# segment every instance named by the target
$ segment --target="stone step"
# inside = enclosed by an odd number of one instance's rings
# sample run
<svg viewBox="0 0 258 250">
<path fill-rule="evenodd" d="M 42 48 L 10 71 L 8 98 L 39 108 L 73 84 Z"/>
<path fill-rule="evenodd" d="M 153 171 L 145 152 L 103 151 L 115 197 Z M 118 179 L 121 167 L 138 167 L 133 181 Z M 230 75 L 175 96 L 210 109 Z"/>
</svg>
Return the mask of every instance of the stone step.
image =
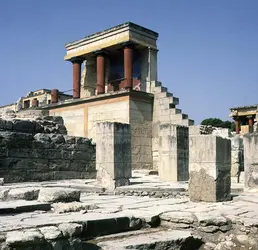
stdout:
<svg viewBox="0 0 258 250">
<path fill-rule="evenodd" d="M 154 87 L 154 91 L 155 95 L 157 93 L 167 92 L 167 88 L 162 86 L 157 86 L 159 87 Z"/>
<path fill-rule="evenodd" d="M 46 211 L 50 211 L 51 209 L 51 204 L 43 202 L 34 201 L 16 200 L 17 201 L 0 202 L 0 214 L 15 214 L 22 213 L 33 212 L 37 210 Z"/>
<path fill-rule="evenodd" d="M 193 126 L 194 124 L 194 120 L 193 119 L 189 119 L 189 126 Z"/>
<path fill-rule="evenodd" d="M 130 249 L 157 249 L 155 250 L 164 249 L 182 249 L 189 250 L 198 249 L 203 243 L 199 236 L 193 236 L 190 231 L 184 230 L 150 229 L 146 230 L 141 230 L 136 232 L 132 232 L 112 235 L 103 237 L 96 238 L 93 242 L 99 247 L 104 250 L 111 250 L 115 249 L 119 250 Z"/>
<path fill-rule="evenodd" d="M 157 98 L 161 98 L 173 96 L 173 94 L 169 92 L 157 92 L 159 93 L 155 93 L 154 97 Z"/>
<path fill-rule="evenodd" d="M 155 81 L 154 86 L 155 87 L 163 86 L 161 85 L 163 84 L 159 81 Z"/>
<path fill-rule="evenodd" d="M 174 115 L 175 114 L 179 114 L 183 111 L 181 109 L 173 108 L 170 109 L 170 114 Z"/>
<path fill-rule="evenodd" d="M 192 125 L 191 124 L 191 123 L 189 119 L 184 119 L 181 121 L 181 125 L 188 126 Z"/>
<path fill-rule="evenodd" d="M 176 121 L 179 120 L 179 121 L 184 119 L 188 119 L 188 115 L 186 114 L 181 113 L 177 114 L 171 115 L 171 119 L 172 121 Z"/>
</svg>

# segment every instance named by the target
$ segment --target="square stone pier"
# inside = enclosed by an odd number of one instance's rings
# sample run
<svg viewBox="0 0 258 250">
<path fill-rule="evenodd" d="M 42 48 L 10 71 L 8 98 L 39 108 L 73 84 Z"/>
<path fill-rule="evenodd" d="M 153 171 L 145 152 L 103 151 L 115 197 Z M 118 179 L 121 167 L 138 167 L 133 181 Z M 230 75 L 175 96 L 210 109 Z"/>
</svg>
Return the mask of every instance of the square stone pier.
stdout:
<svg viewBox="0 0 258 250">
<path fill-rule="evenodd" d="M 97 180 L 101 185 L 103 187 L 110 191 L 114 190 L 118 186 L 130 185 L 129 177 L 130 178 L 132 174 L 131 163 L 131 132 L 130 125 L 126 124 L 118 123 L 105 122 L 97 124 L 96 153 L 96 158 Z"/>
<path fill-rule="evenodd" d="M 189 141 L 189 168 L 190 172 L 189 189 L 189 195 L 191 201 L 200 201 L 211 202 L 226 201 L 231 199 L 231 179 L 230 175 L 231 165 L 231 142 L 229 139 L 225 139 L 221 137 L 210 135 L 198 135 L 194 136 L 190 136 Z"/>
</svg>

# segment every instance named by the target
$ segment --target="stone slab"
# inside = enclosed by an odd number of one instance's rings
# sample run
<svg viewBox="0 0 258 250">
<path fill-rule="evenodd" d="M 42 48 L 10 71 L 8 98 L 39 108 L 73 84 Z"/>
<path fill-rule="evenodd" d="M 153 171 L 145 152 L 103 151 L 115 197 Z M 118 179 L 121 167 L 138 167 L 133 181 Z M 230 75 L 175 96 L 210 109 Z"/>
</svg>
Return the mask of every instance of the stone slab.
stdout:
<svg viewBox="0 0 258 250">
<path fill-rule="evenodd" d="M 47 203 L 39 202 L 35 201 L 31 201 L 17 200 L 18 201 L 0 202 L 0 214 L 21 213 L 32 212 L 38 210 L 47 211 L 51 210 L 51 205 Z"/>
<path fill-rule="evenodd" d="M 114 248 L 111 247 L 116 246 L 116 249 L 122 250 L 123 249 L 154 249 L 158 250 L 169 249 L 184 249 L 188 250 L 193 249 L 198 249 L 202 245 L 202 241 L 199 238 L 192 236 L 190 231 L 184 231 L 174 230 L 168 231 L 164 231 L 152 232 L 144 231 L 140 232 L 136 235 L 129 236 L 121 238 L 122 239 L 108 240 L 107 238 L 102 241 L 98 238 L 95 240 L 99 242 L 96 244 L 104 250 L 109 250 Z M 191 246 L 187 243 L 191 240 Z"/>
</svg>

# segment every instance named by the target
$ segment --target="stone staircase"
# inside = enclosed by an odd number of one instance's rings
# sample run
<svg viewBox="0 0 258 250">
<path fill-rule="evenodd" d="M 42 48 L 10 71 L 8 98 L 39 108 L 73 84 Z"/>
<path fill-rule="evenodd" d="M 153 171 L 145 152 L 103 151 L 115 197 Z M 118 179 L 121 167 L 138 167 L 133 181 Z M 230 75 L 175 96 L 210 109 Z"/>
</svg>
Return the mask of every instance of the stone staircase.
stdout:
<svg viewBox="0 0 258 250">
<path fill-rule="evenodd" d="M 179 99 L 178 97 L 174 97 L 172 93 L 168 92 L 167 88 L 163 86 L 161 82 L 156 81 L 151 85 L 153 85 L 151 89 L 153 94 L 154 94 L 154 104 L 153 121 L 158 120 L 165 123 L 169 123 L 181 125 L 185 126 L 189 126 L 194 125 L 194 120 L 190 119 L 189 119 L 187 114 L 182 113 L 182 110 L 177 108 L 176 106 L 179 105 Z"/>
<path fill-rule="evenodd" d="M 174 124 L 184 126 L 189 126 L 194 125 L 194 120 L 188 118 L 188 115 L 183 113 L 181 109 L 177 108 L 177 105 L 179 105 L 179 97 L 174 97 L 172 93 L 168 92 L 167 88 L 163 86 L 161 82 L 157 81 L 152 81 L 150 89 L 154 95 L 153 116 L 152 140 L 153 167 L 154 171 L 159 169 L 159 129 L 161 124 Z"/>
</svg>

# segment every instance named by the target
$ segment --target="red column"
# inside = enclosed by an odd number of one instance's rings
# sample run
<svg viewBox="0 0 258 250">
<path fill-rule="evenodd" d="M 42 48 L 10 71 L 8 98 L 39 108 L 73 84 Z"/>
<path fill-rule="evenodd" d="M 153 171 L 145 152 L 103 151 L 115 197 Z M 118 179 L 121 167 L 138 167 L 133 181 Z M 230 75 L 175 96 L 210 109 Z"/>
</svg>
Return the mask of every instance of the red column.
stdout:
<svg viewBox="0 0 258 250">
<path fill-rule="evenodd" d="M 75 58 L 70 61 L 73 63 L 73 99 L 80 98 L 80 93 L 81 85 L 80 87 L 81 79 L 81 65 L 83 61 L 83 59 L 79 58 Z"/>
<path fill-rule="evenodd" d="M 132 89 L 133 66 L 133 46 L 132 44 L 128 44 L 124 46 L 124 69 L 125 87 L 127 89 Z"/>
<path fill-rule="evenodd" d="M 248 118 L 248 123 L 251 128 L 253 125 L 253 117 L 251 116 L 249 117 Z"/>
<path fill-rule="evenodd" d="M 37 99 L 33 99 L 31 103 L 32 108 L 33 107 L 37 107 L 38 106 L 38 102 Z"/>
<path fill-rule="evenodd" d="M 52 89 L 51 92 L 51 104 L 58 103 L 58 90 L 56 89 Z"/>
<path fill-rule="evenodd" d="M 105 61 L 103 53 L 98 53 L 100 54 L 97 54 L 97 86 L 97 94 L 101 94 L 105 93 Z"/>
<path fill-rule="evenodd" d="M 234 118 L 235 122 L 235 126 L 236 134 L 239 134 L 240 132 L 240 128 L 239 119 L 238 118 Z"/>
</svg>

